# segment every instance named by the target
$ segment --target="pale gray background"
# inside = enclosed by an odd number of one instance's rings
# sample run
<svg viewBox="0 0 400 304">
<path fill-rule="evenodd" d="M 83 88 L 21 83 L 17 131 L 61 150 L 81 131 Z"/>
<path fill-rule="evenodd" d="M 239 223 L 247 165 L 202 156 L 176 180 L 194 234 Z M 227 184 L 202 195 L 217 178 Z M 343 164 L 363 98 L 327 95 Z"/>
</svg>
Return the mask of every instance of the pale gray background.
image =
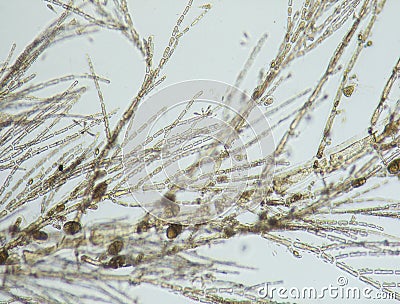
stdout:
<svg viewBox="0 0 400 304">
<path fill-rule="evenodd" d="M 168 77 L 164 86 L 188 79 L 211 79 L 233 84 L 236 76 L 259 37 L 267 31 L 269 38 L 242 88 L 247 89 L 254 87 L 260 66 L 267 66 L 276 53 L 285 29 L 286 1 L 263 1 L 215 0 L 212 9 L 201 22 L 184 37 L 165 71 Z M 124 109 L 137 90 L 143 75 L 143 61 L 136 50 L 118 33 L 104 31 L 100 34 L 92 34 L 93 42 L 86 37 L 63 42 L 50 49 L 30 70 L 38 73 L 38 81 L 72 73 L 88 73 L 85 54 L 90 53 L 97 73 L 113 80 L 109 86 L 102 85 L 108 109 Z M 349 280 L 348 286 L 365 286 L 355 279 L 309 255 L 304 255 L 302 259 L 296 259 L 285 248 L 253 236 L 232 240 L 211 250 L 205 248 L 201 250 L 215 257 L 237 261 L 245 265 L 258 267 L 259 271 L 244 271 L 237 281 L 250 284 L 265 281 L 284 280 L 284 287 L 324 286 L 335 284 L 338 276 L 345 275 Z M 368 122 L 361 113 L 371 113 L 379 98 L 383 86 L 399 55 L 400 46 L 399 23 L 400 1 L 388 0 L 386 7 L 376 23 L 371 39 L 374 43 L 361 57 L 356 68 L 360 84 L 351 101 L 346 99 L 342 101 L 347 103 L 345 112 L 337 121 L 342 120 L 341 132 L 334 133 L 338 141 L 347 138 L 349 129 L 358 134 L 365 131 Z M 17 43 L 16 54 L 20 53 L 23 49 L 56 15 L 41 0 L 0 0 L 0 58 L 5 59 L 13 41 Z M 129 1 L 134 23 L 143 38 L 154 34 L 155 58 L 159 58 L 175 23 L 185 5 L 185 1 L 171 0 Z M 288 97 L 315 83 L 324 70 L 332 51 L 323 45 L 310 59 L 299 59 L 302 64 L 307 60 L 309 68 L 306 73 L 295 66 L 291 70 L 294 77 L 284 85 L 285 91 L 282 98 Z M 133 290 L 143 303 L 188 303 L 191 301 L 152 287 L 142 286 Z M 92 112 L 94 107 L 99 107 L 96 92 L 92 89 L 74 111 Z M 310 134 L 309 143 L 290 147 L 291 151 L 300 162 L 311 145 L 315 146 L 315 138 L 319 139 L 319 134 Z M 104 216 L 109 216 L 110 212 L 118 216 L 127 211 L 115 206 L 103 206 Z M 314 119 L 309 127 L 321 130 L 324 120 Z M 325 45 L 335 44 L 343 34 L 343 30 Z M 244 46 L 240 43 L 244 39 L 243 31 L 251 36 Z M 332 301 L 324 298 L 323 303 L 341 303 L 346 301 Z M 199 9 L 194 9 L 188 20 L 199 13 Z M 331 108 L 330 102 L 326 102 L 322 107 Z M 297 303 L 311 303 L 311 300 L 302 300 Z M 205 2 L 195 1 L 195 7 Z"/>
</svg>

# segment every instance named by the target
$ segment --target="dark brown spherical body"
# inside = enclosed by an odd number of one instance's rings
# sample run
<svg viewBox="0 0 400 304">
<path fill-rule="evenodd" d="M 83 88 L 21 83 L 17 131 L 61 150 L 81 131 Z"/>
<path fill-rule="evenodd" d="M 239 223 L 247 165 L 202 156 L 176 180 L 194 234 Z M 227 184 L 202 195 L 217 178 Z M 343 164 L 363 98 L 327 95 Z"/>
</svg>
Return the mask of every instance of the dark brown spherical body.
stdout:
<svg viewBox="0 0 400 304">
<path fill-rule="evenodd" d="M 66 234 L 73 235 L 81 231 L 82 227 L 80 223 L 76 221 L 69 221 L 64 224 L 63 229 Z"/>
</svg>

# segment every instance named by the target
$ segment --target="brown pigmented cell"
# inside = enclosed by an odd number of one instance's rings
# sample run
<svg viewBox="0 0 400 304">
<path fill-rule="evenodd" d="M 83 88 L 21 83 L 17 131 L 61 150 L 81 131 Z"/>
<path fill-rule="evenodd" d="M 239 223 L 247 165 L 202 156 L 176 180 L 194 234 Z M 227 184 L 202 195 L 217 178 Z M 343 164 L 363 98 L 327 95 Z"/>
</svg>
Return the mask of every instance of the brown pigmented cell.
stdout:
<svg viewBox="0 0 400 304">
<path fill-rule="evenodd" d="M 44 241 L 48 239 L 48 234 L 46 232 L 39 230 L 38 231 L 34 231 L 32 234 L 32 238 L 35 240 L 40 241 Z"/>
<path fill-rule="evenodd" d="M 12 236 L 16 235 L 20 230 L 19 226 L 17 226 L 14 224 L 10 226 L 9 227 L 9 232 L 11 235 Z"/>
<path fill-rule="evenodd" d="M 63 227 L 64 232 L 69 235 L 73 235 L 81 231 L 82 227 L 80 223 L 76 221 L 69 221 L 65 223 Z"/>
<path fill-rule="evenodd" d="M 254 192 L 253 188 L 252 190 L 247 190 L 242 192 L 239 198 L 240 201 L 242 201 L 246 202 L 250 200 Z"/>
<path fill-rule="evenodd" d="M 177 237 L 182 231 L 182 225 L 178 224 L 172 224 L 167 228 L 166 235 L 168 239 L 173 239 Z"/>
<path fill-rule="evenodd" d="M 277 218 L 276 217 L 272 217 L 267 220 L 269 221 L 267 221 L 269 226 L 273 228 L 273 227 L 277 227 L 279 226 L 279 222 Z"/>
<path fill-rule="evenodd" d="M 344 87 L 342 91 L 343 91 L 344 96 L 349 97 L 352 95 L 355 89 L 355 85 L 349 85 L 345 87 Z"/>
<path fill-rule="evenodd" d="M 7 250 L 3 248 L 3 249 L 0 250 L 0 265 L 4 265 L 6 262 L 9 256 L 8 252 Z"/>
<path fill-rule="evenodd" d="M 59 213 L 65 210 L 65 204 L 63 203 L 61 203 L 57 205 L 55 210 L 56 210 L 57 213 Z"/>
<path fill-rule="evenodd" d="M 168 192 L 162 197 L 161 201 L 161 205 L 163 206 L 164 211 L 163 216 L 168 218 L 173 217 L 178 215 L 180 211 L 180 209 L 179 205 L 175 203 L 176 199 L 176 195 L 172 192 Z"/>
<path fill-rule="evenodd" d="M 252 99 L 254 100 L 257 100 L 261 97 L 262 93 L 258 87 L 256 90 L 255 89 L 252 95 Z"/>
<path fill-rule="evenodd" d="M 176 201 L 176 195 L 172 192 L 168 192 L 164 194 L 164 198 L 169 201 L 174 202 Z"/>
<path fill-rule="evenodd" d="M 236 233 L 236 232 L 232 227 L 228 226 L 227 226 L 223 228 L 223 232 L 226 237 L 229 238 L 233 237 Z"/>
<path fill-rule="evenodd" d="M 117 255 L 123 248 L 124 244 L 122 240 L 115 240 L 108 246 L 107 253 L 110 255 Z"/>
<path fill-rule="evenodd" d="M 226 175 L 220 175 L 222 176 L 218 176 L 216 179 L 217 183 L 224 183 L 228 182 L 228 176 Z"/>
<path fill-rule="evenodd" d="M 115 269 L 126 266 L 126 256 L 124 255 L 118 255 L 113 257 L 112 257 L 106 265 L 107 268 L 111 268 Z"/>
<path fill-rule="evenodd" d="M 268 95 L 266 96 L 265 96 L 261 98 L 261 102 L 263 102 L 264 106 L 268 106 L 272 104 L 273 104 L 274 100 L 273 96 Z"/>
<path fill-rule="evenodd" d="M 262 212 L 258 214 L 258 217 L 260 221 L 263 221 L 267 219 L 268 211 L 262 211 Z M 265 205 L 265 201 L 264 200 L 261 204 L 262 207 L 264 203 Z"/>
<path fill-rule="evenodd" d="M 93 205 L 89 205 L 87 208 L 91 210 L 97 210 L 98 209 L 98 205 L 92 204 Z"/>
<path fill-rule="evenodd" d="M 365 184 L 366 182 L 366 178 L 364 177 L 360 177 L 362 178 L 357 178 L 352 181 L 351 183 L 352 187 L 356 188 L 361 186 Z"/>
<path fill-rule="evenodd" d="M 300 253 L 298 251 L 294 250 L 292 252 L 293 256 L 297 258 L 301 258 L 302 257 Z"/>
<path fill-rule="evenodd" d="M 140 234 L 140 233 L 145 232 L 147 232 L 149 228 L 149 226 L 148 222 L 143 220 L 144 221 L 139 222 L 136 229 L 136 232 Z"/>
<path fill-rule="evenodd" d="M 102 182 L 97 185 L 96 186 L 93 191 L 92 198 L 95 201 L 100 201 L 102 197 L 103 197 L 107 190 L 108 185 L 107 184 L 106 182 Z"/>
<path fill-rule="evenodd" d="M 207 9 L 208 10 L 212 8 L 212 5 L 208 3 L 206 4 L 204 4 L 200 6 L 199 7 L 203 9 Z"/>
<path fill-rule="evenodd" d="M 9 234 L 10 232 L 11 236 L 13 236 L 19 232 L 20 230 L 20 225 L 22 221 L 22 219 L 23 218 L 19 217 L 14 224 L 9 227 Z"/>
<path fill-rule="evenodd" d="M 393 160 L 389 163 L 387 169 L 390 174 L 398 174 L 400 171 L 400 158 L 398 158 Z"/>
</svg>

